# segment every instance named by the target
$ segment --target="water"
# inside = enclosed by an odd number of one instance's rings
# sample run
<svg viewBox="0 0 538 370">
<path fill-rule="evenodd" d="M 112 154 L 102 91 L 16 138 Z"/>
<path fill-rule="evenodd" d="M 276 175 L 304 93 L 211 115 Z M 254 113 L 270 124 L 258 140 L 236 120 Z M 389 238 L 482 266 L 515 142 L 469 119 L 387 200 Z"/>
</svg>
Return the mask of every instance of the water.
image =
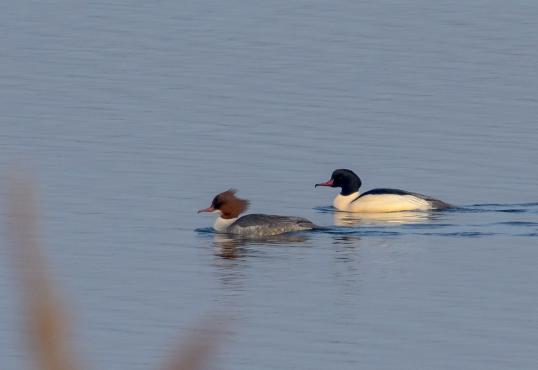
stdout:
<svg viewBox="0 0 538 370">
<path fill-rule="evenodd" d="M 208 316 L 223 318 L 231 325 L 213 365 L 220 369 L 536 369 L 538 324 L 537 306 L 538 162 L 538 79 L 536 37 L 537 3 L 529 1 L 413 2 L 247 2 L 94 2 L 91 6 L 64 1 L 1 3 L 0 8 L 2 46 L 0 76 L 0 171 L 20 161 L 35 171 L 41 196 L 44 242 L 53 273 L 76 314 L 76 342 L 83 358 L 94 368 L 145 369 L 158 366 L 172 345 Z M 353 168 L 363 179 L 364 188 L 393 187 L 428 194 L 464 208 L 449 212 L 405 215 L 388 219 L 351 217 L 328 210 L 335 191 L 313 188 L 314 183 L 327 180 L 334 168 Z M 234 186 L 252 203 L 251 211 L 303 216 L 331 230 L 257 242 L 230 240 L 203 231 L 214 219 L 194 212 L 209 205 L 214 194 Z M 20 332 L 16 289 L 4 246 L 0 250 L 0 356 L 6 369 L 25 368 L 27 357 Z"/>
</svg>

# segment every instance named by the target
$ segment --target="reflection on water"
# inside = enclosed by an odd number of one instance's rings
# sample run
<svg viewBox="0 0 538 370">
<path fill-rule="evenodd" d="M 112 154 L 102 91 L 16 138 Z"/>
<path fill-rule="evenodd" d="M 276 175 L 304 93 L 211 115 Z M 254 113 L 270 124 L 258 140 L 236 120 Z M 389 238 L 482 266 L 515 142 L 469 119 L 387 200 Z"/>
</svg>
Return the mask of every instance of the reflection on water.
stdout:
<svg viewBox="0 0 538 370">
<path fill-rule="evenodd" d="M 335 226 L 355 226 L 363 224 L 379 223 L 400 224 L 418 223 L 433 220 L 435 216 L 433 213 L 425 212 L 400 212 L 378 213 L 361 213 L 339 212 L 333 212 L 333 221 Z"/>
<path fill-rule="evenodd" d="M 245 247 L 248 245 L 285 245 L 305 242 L 309 237 L 305 234 L 292 234 L 294 233 L 277 235 L 261 238 L 248 238 L 236 236 L 230 234 L 218 233 L 214 233 L 213 242 L 216 255 L 226 259 L 234 259 L 246 256 L 249 250 Z"/>
<path fill-rule="evenodd" d="M 219 256 L 225 259 L 235 259 L 246 255 L 246 250 L 243 249 L 240 242 L 227 234 L 215 234 L 213 240 L 215 255 Z"/>
<path fill-rule="evenodd" d="M 287 247 L 294 249 L 300 246 L 307 246 L 303 243 L 310 239 L 309 235 L 292 233 L 288 234 L 270 236 L 265 238 L 246 238 L 223 233 L 214 233 L 212 243 L 215 258 L 213 265 L 215 268 L 215 276 L 220 288 L 215 300 L 227 308 L 231 312 L 236 312 L 240 306 L 238 302 L 248 289 L 249 283 L 248 274 L 255 264 L 263 264 L 262 269 L 268 264 L 274 266 L 275 261 L 280 261 L 278 258 L 275 260 L 275 249 L 270 247 L 281 246 L 276 254 L 287 250 Z M 232 317 L 237 317 L 234 313 Z"/>
<path fill-rule="evenodd" d="M 333 244 L 338 245 L 352 245 L 356 243 L 361 239 L 360 236 L 354 235 L 334 235 L 333 238 Z"/>
</svg>

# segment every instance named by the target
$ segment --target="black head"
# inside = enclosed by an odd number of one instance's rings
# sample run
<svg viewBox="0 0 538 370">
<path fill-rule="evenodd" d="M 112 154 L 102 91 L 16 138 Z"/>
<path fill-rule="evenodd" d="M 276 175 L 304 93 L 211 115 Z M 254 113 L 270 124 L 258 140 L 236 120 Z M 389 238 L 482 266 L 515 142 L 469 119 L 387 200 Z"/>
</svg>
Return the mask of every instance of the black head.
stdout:
<svg viewBox="0 0 538 370">
<path fill-rule="evenodd" d="M 353 171 L 346 169 L 338 169 L 333 172 L 329 181 L 322 183 L 316 184 L 315 187 L 319 186 L 340 187 L 341 189 L 341 195 L 349 195 L 353 193 L 358 191 L 362 183 L 360 179 Z"/>
</svg>

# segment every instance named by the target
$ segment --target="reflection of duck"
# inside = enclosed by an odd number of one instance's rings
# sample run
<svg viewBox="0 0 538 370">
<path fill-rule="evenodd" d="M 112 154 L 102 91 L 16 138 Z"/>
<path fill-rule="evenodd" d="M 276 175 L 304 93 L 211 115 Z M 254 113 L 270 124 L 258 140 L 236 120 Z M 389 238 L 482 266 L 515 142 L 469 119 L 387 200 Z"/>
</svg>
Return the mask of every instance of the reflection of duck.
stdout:
<svg viewBox="0 0 538 370">
<path fill-rule="evenodd" d="M 453 206 L 437 199 L 424 195 L 396 189 L 389 189 L 385 188 L 375 189 L 360 194 L 359 189 L 362 183 L 360 179 L 353 171 L 346 169 L 338 169 L 333 172 L 330 180 L 323 183 L 316 184 L 315 186 L 339 187 L 342 191 L 335 198 L 332 205 L 339 210 L 350 212 L 359 212 L 363 213 L 367 212 L 378 213 L 385 212 L 414 211 L 418 210 L 423 211 L 438 209 L 452 208 Z"/>
<path fill-rule="evenodd" d="M 309 239 L 303 235 L 286 234 L 274 235 L 258 239 L 246 238 L 230 234 L 216 233 L 215 232 L 213 241 L 217 255 L 227 259 L 233 259 L 245 256 L 247 253 L 244 247 L 248 245 L 264 244 L 265 245 L 277 245 L 295 243 L 301 243 Z"/>
<path fill-rule="evenodd" d="M 338 245 L 353 245 L 360 241 L 362 237 L 355 235 L 334 235 L 333 238 L 333 244 Z"/>
<path fill-rule="evenodd" d="M 370 223 L 388 223 L 401 224 L 423 222 L 432 219 L 432 215 L 430 213 L 405 211 L 399 212 L 373 213 L 359 213 L 341 212 L 337 211 L 333 213 L 333 221 L 335 226 L 355 226 L 359 224 Z"/>
<path fill-rule="evenodd" d="M 235 259 L 241 257 L 245 254 L 241 248 L 241 244 L 234 238 L 227 234 L 215 234 L 213 240 L 214 245 L 215 249 L 215 254 L 223 258 L 228 259 Z"/>
<path fill-rule="evenodd" d="M 310 230 L 317 228 L 314 224 L 305 218 L 260 214 L 251 214 L 239 217 L 248 207 L 249 201 L 235 197 L 236 191 L 231 189 L 215 196 L 210 207 L 197 211 L 200 212 L 217 213 L 219 216 L 214 224 L 213 228 L 218 232 L 254 237 L 262 237 L 281 234 L 295 231 Z"/>
</svg>

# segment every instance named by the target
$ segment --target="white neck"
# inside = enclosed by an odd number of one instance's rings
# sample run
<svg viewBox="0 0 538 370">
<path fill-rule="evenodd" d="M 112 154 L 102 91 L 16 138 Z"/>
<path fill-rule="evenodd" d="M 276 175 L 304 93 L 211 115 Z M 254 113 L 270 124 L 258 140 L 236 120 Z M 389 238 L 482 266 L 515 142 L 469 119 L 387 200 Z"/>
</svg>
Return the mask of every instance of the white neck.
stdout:
<svg viewBox="0 0 538 370">
<path fill-rule="evenodd" d="M 341 210 L 346 210 L 350 203 L 356 199 L 359 195 L 359 192 L 354 192 L 354 193 L 347 195 L 343 195 L 339 194 L 335 197 L 333 201 L 333 205 L 336 209 Z"/>
<path fill-rule="evenodd" d="M 218 232 L 223 232 L 227 230 L 229 226 L 235 222 L 238 218 L 225 219 L 220 216 L 219 216 L 216 220 L 213 226 L 214 229 Z"/>
</svg>

